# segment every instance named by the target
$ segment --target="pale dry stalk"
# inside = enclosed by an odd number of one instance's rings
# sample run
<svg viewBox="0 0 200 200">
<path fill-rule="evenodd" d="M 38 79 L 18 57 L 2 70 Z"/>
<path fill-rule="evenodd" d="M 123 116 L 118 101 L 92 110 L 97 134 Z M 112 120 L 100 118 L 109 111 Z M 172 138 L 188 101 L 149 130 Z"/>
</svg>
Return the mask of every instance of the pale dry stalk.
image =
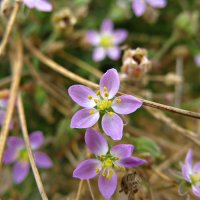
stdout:
<svg viewBox="0 0 200 200">
<path fill-rule="evenodd" d="M 81 195 L 81 192 L 83 184 L 83 180 L 80 180 L 78 189 L 76 197 L 76 200 L 79 200 Z"/>
<path fill-rule="evenodd" d="M 40 175 L 36 166 L 36 165 L 30 143 L 27 127 L 24 110 L 23 103 L 21 98 L 21 94 L 19 94 L 17 101 L 17 106 L 20 122 L 22 132 L 25 143 L 26 148 L 30 162 L 31 167 L 33 172 L 36 183 L 41 196 L 42 200 L 48 200 L 48 198 L 45 192 L 44 188 Z"/>
</svg>

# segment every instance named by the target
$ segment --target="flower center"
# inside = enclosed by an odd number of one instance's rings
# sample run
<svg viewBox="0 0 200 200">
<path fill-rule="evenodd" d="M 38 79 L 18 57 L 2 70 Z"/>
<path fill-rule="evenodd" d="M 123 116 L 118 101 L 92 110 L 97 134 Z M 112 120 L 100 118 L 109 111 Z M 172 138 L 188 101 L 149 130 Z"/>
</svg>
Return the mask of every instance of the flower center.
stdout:
<svg viewBox="0 0 200 200">
<path fill-rule="evenodd" d="M 108 35 L 106 35 L 102 37 L 100 43 L 101 46 L 105 48 L 108 48 L 113 46 L 113 40 L 112 36 Z"/>
<path fill-rule="evenodd" d="M 29 160 L 27 151 L 25 150 L 27 149 L 23 149 L 21 150 L 19 155 L 20 159 L 27 161 Z"/>
<path fill-rule="evenodd" d="M 192 177 L 190 177 L 193 185 L 195 185 L 200 182 L 200 174 L 197 172 L 196 172 L 192 175 L 190 176 Z"/>
</svg>

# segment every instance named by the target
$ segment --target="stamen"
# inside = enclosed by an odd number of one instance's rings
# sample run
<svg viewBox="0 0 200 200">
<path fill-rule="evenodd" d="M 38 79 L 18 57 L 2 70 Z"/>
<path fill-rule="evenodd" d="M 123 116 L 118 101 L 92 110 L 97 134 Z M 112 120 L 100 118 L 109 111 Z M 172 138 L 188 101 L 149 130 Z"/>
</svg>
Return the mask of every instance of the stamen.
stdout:
<svg viewBox="0 0 200 200">
<path fill-rule="evenodd" d="M 114 163 L 113 165 L 115 169 L 118 169 L 120 167 Z"/>
<path fill-rule="evenodd" d="M 114 113 L 115 112 L 108 112 L 108 113 L 111 117 Z"/>
<path fill-rule="evenodd" d="M 114 173 L 114 171 L 113 170 L 109 170 L 109 171 L 106 177 L 107 180 L 111 180 L 110 179 Z"/>
<path fill-rule="evenodd" d="M 105 87 L 103 88 L 105 93 L 107 91 L 107 87 L 103 86 Z"/>
<path fill-rule="evenodd" d="M 105 97 L 108 97 L 109 95 L 108 91 L 107 93 L 106 91 L 104 94 Z"/>
<path fill-rule="evenodd" d="M 89 113 L 90 115 L 91 113 L 91 115 L 95 113 L 95 111 L 94 110 L 90 110 Z"/>
<path fill-rule="evenodd" d="M 97 105 L 98 102 L 98 99 L 94 99 L 94 101 Z"/>
<path fill-rule="evenodd" d="M 103 171 L 102 176 L 105 177 L 106 175 L 105 171 L 104 173 Z"/>
<path fill-rule="evenodd" d="M 112 101 L 110 99 L 107 103 L 107 108 L 108 108 L 112 105 Z"/>
<path fill-rule="evenodd" d="M 120 169 L 123 171 L 125 171 L 125 167 L 123 165 Z"/>
<path fill-rule="evenodd" d="M 95 170 L 96 173 L 99 173 L 100 171 L 99 167 L 98 169 L 97 167 Z"/>
<path fill-rule="evenodd" d="M 91 100 L 92 98 L 92 96 L 90 95 L 88 95 L 88 99 Z"/>
<path fill-rule="evenodd" d="M 121 99 L 119 98 L 117 98 L 116 101 L 117 103 L 121 103 Z"/>
<path fill-rule="evenodd" d="M 100 94 L 100 90 L 97 90 L 96 95 L 99 96 Z"/>
</svg>

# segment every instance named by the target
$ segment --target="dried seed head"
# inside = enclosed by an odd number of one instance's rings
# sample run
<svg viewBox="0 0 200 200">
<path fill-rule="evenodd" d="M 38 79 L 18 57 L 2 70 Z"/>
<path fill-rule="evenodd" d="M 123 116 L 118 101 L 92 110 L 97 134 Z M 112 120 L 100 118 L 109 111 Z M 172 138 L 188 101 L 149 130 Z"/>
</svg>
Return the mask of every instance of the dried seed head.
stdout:
<svg viewBox="0 0 200 200">
<path fill-rule="evenodd" d="M 122 72 L 128 76 L 130 78 L 138 79 L 140 78 L 146 73 L 150 70 L 151 66 L 151 62 L 148 58 L 146 49 L 138 48 L 134 50 L 133 49 L 129 49 L 125 51 L 123 58 Z"/>
<path fill-rule="evenodd" d="M 15 2 L 16 1 L 10 0 L 4 0 L 0 1 L 0 12 L 1 16 L 5 16 L 6 17 L 10 16 L 11 13 L 13 9 Z"/>
</svg>

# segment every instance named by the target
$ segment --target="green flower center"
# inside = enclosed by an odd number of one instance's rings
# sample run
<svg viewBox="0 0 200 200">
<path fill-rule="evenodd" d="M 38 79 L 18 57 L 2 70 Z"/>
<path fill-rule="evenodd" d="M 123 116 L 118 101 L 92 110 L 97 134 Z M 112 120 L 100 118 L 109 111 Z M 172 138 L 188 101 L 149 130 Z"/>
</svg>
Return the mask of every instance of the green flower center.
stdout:
<svg viewBox="0 0 200 200">
<path fill-rule="evenodd" d="M 195 172 L 192 176 L 191 174 L 191 178 L 190 176 L 192 183 L 192 185 L 195 185 L 200 182 L 200 174 L 197 172 Z"/>
<path fill-rule="evenodd" d="M 100 43 L 101 46 L 105 48 L 108 48 L 113 46 L 113 40 L 112 36 L 106 35 L 102 37 Z"/>
<path fill-rule="evenodd" d="M 23 149 L 20 151 L 19 158 L 26 161 L 28 161 L 29 160 L 27 151 L 25 150 L 27 149 Z"/>
</svg>

